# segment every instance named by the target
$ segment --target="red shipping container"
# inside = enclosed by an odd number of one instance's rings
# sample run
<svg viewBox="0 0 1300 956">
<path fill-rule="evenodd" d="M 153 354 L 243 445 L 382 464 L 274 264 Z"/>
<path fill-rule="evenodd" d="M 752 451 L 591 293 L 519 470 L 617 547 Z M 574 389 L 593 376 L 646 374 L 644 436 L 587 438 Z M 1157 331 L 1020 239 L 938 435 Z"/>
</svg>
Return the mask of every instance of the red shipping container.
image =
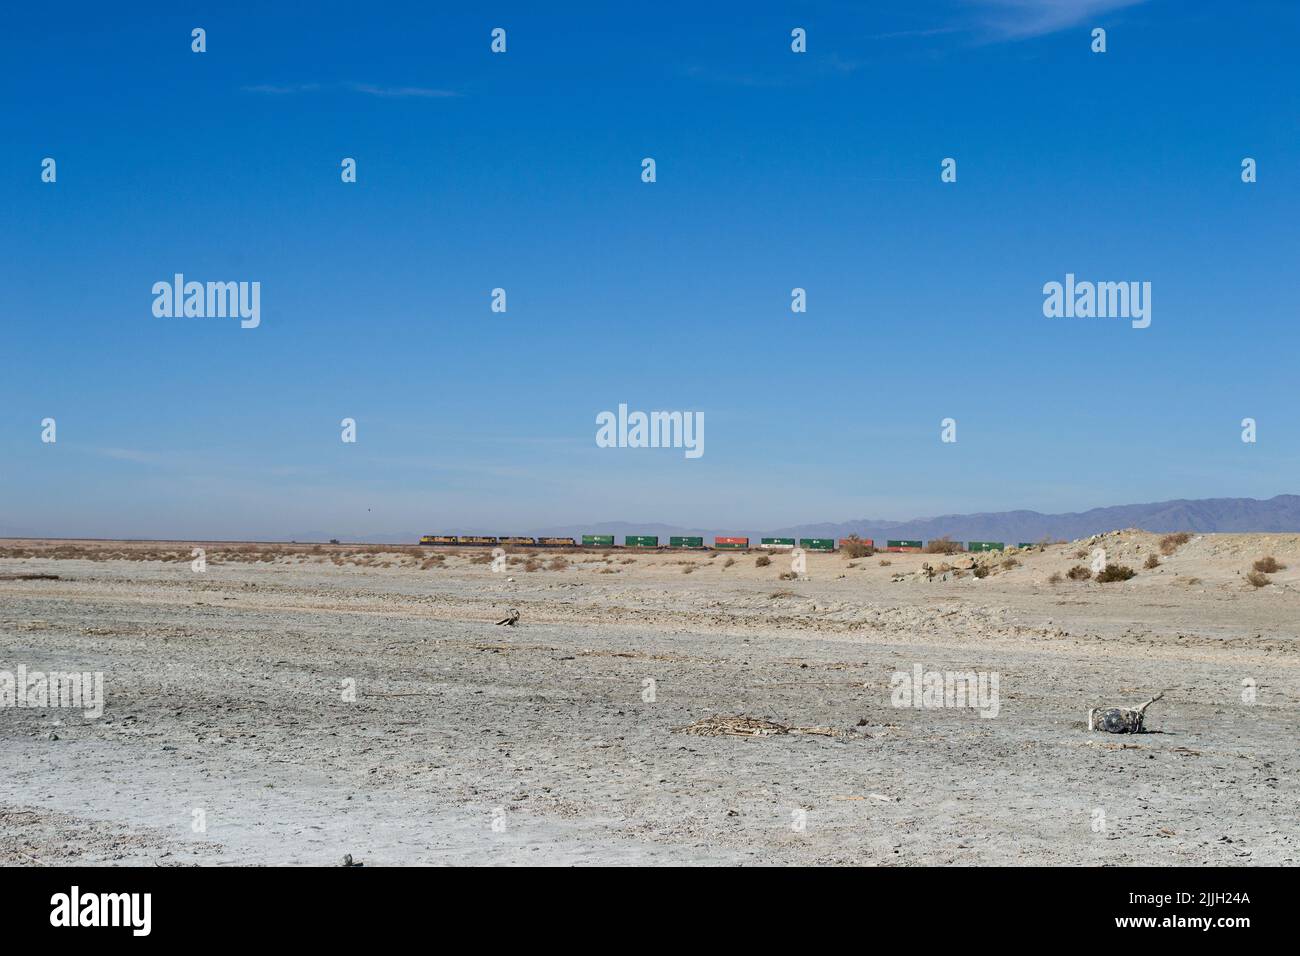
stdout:
<svg viewBox="0 0 1300 956">
<path fill-rule="evenodd" d="M 738 544 L 747 545 L 749 540 L 747 537 L 725 537 L 719 536 L 715 538 L 715 543 L 722 544 Z"/>
</svg>

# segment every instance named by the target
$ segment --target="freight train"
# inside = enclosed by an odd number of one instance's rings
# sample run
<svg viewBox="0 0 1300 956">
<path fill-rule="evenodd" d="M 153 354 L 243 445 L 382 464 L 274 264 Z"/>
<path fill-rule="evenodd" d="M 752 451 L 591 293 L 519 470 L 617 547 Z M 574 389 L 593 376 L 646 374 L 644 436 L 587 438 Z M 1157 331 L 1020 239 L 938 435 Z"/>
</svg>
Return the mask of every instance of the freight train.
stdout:
<svg viewBox="0 0 1300 956">
<path fill-rule="evenodd" d="M 668 545 L 660 545 L 660 537 L 651 535 L 626 535 L 622 545 L 617 544 L 615 535 L 583 534 L 580 543 L 571 537 L 474 536 L 426 535 L 420 538 L 419 544 L 427 546 L 513 547 L 574 547 L 607 549 L 618 548 L 653 550 L 750 550 L 749 537 L 716 536 L 712 545 L 706 545 L 703 536 L 670 536 Z M 875 549 L 874 540 L 870 538 L 845 539 L 765 537 L 760 539 L 759 548 L 767 550 L 792 550 L 796 548 L 821 552 L 835 552 L 852 544 Z M 919 553 L 925 551 L 922 540 L 889 539 L 881 550 L 893 553 Z M 1004 542 L 972 541 L 965 544 L 943 540 L 958 551 L 977 552 L 1003 551 L 1006 546 Z M 1033 547 L 1031 543 L 1022 542 L 1016 547 L 1023 548 Z"/>
</svg>

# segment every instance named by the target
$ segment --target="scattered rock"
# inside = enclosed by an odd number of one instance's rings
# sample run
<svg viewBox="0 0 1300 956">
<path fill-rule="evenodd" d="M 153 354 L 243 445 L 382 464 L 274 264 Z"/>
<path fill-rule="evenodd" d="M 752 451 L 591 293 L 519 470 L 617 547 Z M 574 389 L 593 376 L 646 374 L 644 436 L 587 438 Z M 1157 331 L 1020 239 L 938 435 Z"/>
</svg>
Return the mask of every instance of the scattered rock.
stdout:
<svg viewBox="0 0 1300 956">
<path fill-rule="evenodd" d="M 1163 691 L 1136 708 L 1093 708 L 1088 712 L 1088 731 L 1101 731 L 1120 734 L 1127 733 L 1140 733 L 1144 731 L 1143 722 L 1146 709 L 1165 695 Z"/>
</svg>

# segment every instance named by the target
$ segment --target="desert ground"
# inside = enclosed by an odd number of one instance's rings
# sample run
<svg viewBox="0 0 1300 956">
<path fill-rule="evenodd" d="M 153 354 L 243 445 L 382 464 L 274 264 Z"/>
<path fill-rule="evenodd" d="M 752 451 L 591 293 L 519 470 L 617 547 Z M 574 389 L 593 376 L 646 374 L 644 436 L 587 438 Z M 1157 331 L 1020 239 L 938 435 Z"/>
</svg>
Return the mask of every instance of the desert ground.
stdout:
<svg viewBox="0 0 1300 956">
<path fill-rule="evenodd" d="M 1181 544 L 1139 531 L 1123 532 L 996 554 L 812 554 L 795 580 L 789 554 L 734 553 L 510 552 L 503 567 L 486 552 L 403 547 L 179 542 L 0 541 L 0 670 L 103 672 L 105 710 L 96 720 L 64 707 L 0 707 L 0 864 L 221 864 L 450 864 L 1247 865 L 1296 863 L 1300 716 L 1300 535 L 1194 535 Z M 922 669 L 998 675 L 997 716 L 968 707 L 894 707 L 891 676 Z M 1088 732 L 1089 707 L 1138 704 L 1163 690 L 1138 735 Z M 1136 576 L 1106 583 L 1067 577 L 1099 548 Z M 751 717 L 760 735 L 685 733 L 697 721 Z M 1248 580 L 1254 562 L 1269 557 L 1284 567 Z M 192 548 L 205 549 L 204 570 L 194 569 Z M 496 626 L 514 608 L 518 625 Z"/>
</svg>

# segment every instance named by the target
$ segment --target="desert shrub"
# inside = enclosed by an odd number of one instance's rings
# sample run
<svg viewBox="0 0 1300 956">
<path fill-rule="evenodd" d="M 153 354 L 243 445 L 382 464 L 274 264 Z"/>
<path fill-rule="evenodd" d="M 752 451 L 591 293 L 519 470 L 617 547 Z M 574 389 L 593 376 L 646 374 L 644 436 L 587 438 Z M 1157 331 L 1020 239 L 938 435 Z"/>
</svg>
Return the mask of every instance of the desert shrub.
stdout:
<svg viewBox="0 0 1300 956">
<path fill-rule="evenodd" d="M 887 559 L 882 559 L 878 564 L 883 567 L 890 566 L 892 562 Z"/>
<path fill-rule="evenodd" d="M 988 576 L 990 572 L 988 567 L 984 565 L 979 565 L 973 569 L 972 574 L 977 578 L 982 579 Z"/>
<path fill-rule="evenodd" d="M 569 567 L 569 562 L 567 558 L 557 555 L 551 561 L 549 565 L 549 570 L 556 571 L 562 571 Z"/>
<path fill-rule="evenodd" d="M 1008 570 L 1020 566 L 1021 562 L 1013 557 L 1009 557 L 1002 561 L 1002 565 L 1003 569 Z"/>
<path fill-rule="evenodd" d="M 1061 583 L 1063 579 L 1062 575 L 1058 572 L 1053 572 L 1048 579 L 1048 583 L 1053 585 Z"/>
<path fill-rule="evenodd" d="M 475 565 L 492 563 L 493 558 L 490 552 L 480 552 L 473 555 L 470 559 L 470 563 Z"/>
<path fill-rule="evenodd" d="M 931 554 L 950 554 L 959 553 L 963 550 L 960 543 L 952 541 L 949 536 L 945 535 L 940 538 L 931 540 L 925 545 L 924 553 Z"/>
<path fill-rule="evenodd" d="M 1134 570 L 1126 566 L 1113 564 L 1107 564 L 1103 570 L 1097 574 L 1096 579 L 1099 583 L 1109 583 L 1119 581 L 1124 581 L 1132 578 L 1137 574 Z"/>
<path fill-rule="evenodd" d="M 1161 540 L 1159 546 L 1160 550 L 1163 555 L 1170 556 L 1182 545 L 1187 543 L 1191 538 L 1191 534 L 1186 532 L 1180 532 L 1166 535 Z"/>
<path fill-rule="evenodd" d="M 541 570 L 543 566 L 536 558 L 530 557 L 524 564 L 524 571 L 529 572 L 535 572 Z"/>
<path fill-rule="evenodd" d="M 724 569 L 732 566 L 736 564 L 735 557 L 728 556 L 727 560 L 724 562 L 723 567 Z"/>
<path fill-rule="evenodd" d="M 1272 556 L 1268 556 L 1254 562 L 1253 566 L 1253 570 L 1261 573 L 1270 574 L 1283 570 L 1287 567 L 1280 563 Z"/>
<path fill-rule="evenodd" d="M 769 596 L 770 599 L 782 599 L 796 597 L 795 592 L 787 589 L 783 589 L 771 593 Z"/>
<path fill-rule="evenodd" d="M 695 565 L 688 565 L 682 567 L 681 573 L 685 574 L 689 574 L 693 573 L 695 569 Z"/>
<path fill-rule="evenodd" d="M 1076 565 L 1067 572 L 1067 577 L 1071 580 L 1077 581 L 1091 579 L 1092 573 L 1090 569 L 1081 565 Z"/>
<path fill-rule="evenodd" d="M 784 572 L 779 575 L 779 580 L 794 580 L 798 579 L 798 574 L 792 571 Z"/>
<path fill-rule="evenodd" d="M 756 567 L 768 567 L 771 563 L 771 558 L 767 555 L 759 555 L 756 559 Z"/>
<path fill-rule="evenodd" d="M 1160 562 L 1157 556 L 1153 553 L 1146 558 L 1144 565 L 1145 569 L 1153 569 L 1160 566 Z"/>
<path fill-rule="evenodd" d="M 858 535 L 851 535 L 845 540 L 841 550 L 849 559 L 858 559 L 870 556 L 874 553 L 874 547 L 865 543 Z"/>
<path fill-rule="evenodd" d="M 1079 548 L 1074 554 L 1075 559 L 1083 559 L 1087 557 L 1089 553 L 1087 548 Z"/>
<path fill-rule="evenodd" d="M 1269 585 L 1271 581 L 1266 574 L 1256 570 L 1251 570 L 1247 575 L 1247 581 L 1252 585 L 1257 588 Z"/>
</svg>

